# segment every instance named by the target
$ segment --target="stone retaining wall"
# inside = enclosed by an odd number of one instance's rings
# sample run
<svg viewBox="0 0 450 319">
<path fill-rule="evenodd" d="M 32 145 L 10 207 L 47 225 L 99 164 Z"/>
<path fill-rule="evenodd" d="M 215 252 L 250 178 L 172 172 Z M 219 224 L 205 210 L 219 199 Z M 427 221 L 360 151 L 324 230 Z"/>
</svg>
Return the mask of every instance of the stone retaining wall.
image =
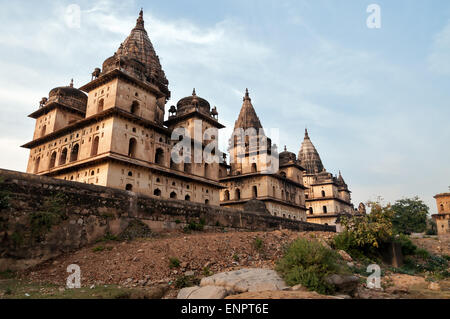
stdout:
<svg viewBox="0 0 450 319">
<path fill-rule="evenodd" d="M 303 231 L 335 231 L 335 226 L 327 226 L 285 219 L 261 213 L 247 212 L 183 201 L 159 199 L 122 190 L 50 178 L 0 169 L 0 271 L 8 269 L 14 270 L 28 268 L 66 252 L 78 249 L 94 242 L 108 234 L 118 235 L 124 231 L 132 220 L 138 219 L 147 225 L 153 232 L 168 231 L 183 228 L 190 223 L 203 224 L 205 230 L 221 231 L 225 230 L 236 231 L 254 231 L 284 229 Z"/>
</svg>

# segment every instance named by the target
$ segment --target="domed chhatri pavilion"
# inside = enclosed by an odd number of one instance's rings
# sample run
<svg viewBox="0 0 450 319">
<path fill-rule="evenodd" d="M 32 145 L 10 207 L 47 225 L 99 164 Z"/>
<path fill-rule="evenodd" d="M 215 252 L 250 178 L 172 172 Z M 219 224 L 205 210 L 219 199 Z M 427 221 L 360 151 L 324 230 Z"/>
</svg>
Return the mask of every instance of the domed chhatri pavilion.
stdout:
<svg viewBox="0 0 450 319">
<path fill-rule="evenodd" d="M 306 205 L 308 210 L 307 217 L 309 222 L 322 224 L 335 225 L 337 218 L 341 215 L 350 215 L 355 213 L 353 204 L 351 202 L 351 193 L 340 172 L 337 177 L 326 171 L 323 165 L 319 154 L 311 141 L 307 130 L 305 130 L 305 136 L 298 155 L 298 158 L 301 164 L 306 170 L 303 179 L 305 186 L 308 188 L 305 194 Z M 364 213 L 365 209 L 360 205 L 359 213 Z"/>
<path fill-rule="evenodd" d="M 141 10 L 135 27 L 113 55 L 105 60 L 102 67 L 94 70 L 91 81 L 77 90 L 71 82 L 70 86 L 56 88 L 50 91 L 49 97 L 41 100 L 39 109 L 29 116 L 37 120 L 33 140 L 23 146 L 30 149 L 27 172 L 69 180 L 129 190 L 153 196 L 184 200 L 215 205 L 219 205 L 219 191 L 223 188 L 219 182 L 219 163 L 193 163 L 192 158 L 176 164 L 171 161 L 171 151 L 175 142 L 171 140 L 172 131 L 176 127 L 193 128 L 192 123 L 198 118 L 204 123 L 202 130 L 210 128 L 216 130 L 225 127 L 218 122 L 218 113 L 216 108 L 211 109 L 208 102 L 194 94 L 179 101 L 177 107 L 171 106 L 169 120 L 164 122 L 165 105 L 170 96 L 167 79 L 144 26 L 143 12 Z"/>
<path fill-rule="evenodd" d="M 36 122 L 33 140 L 22 147 L 30 149 L 27 172 L 56 178 L 128 190 L 156 197 L 189 201 L 244 210 L 252 209 L 284 218 L 333 225 L 340 214 L 353 212 L 353 206 L 350 201 L 350 192 L 341 175 L 337 178 L 325 171 L 320 158 L 307 133 L 298 157 L 287 149 L 278 154 L 276 147 L 266 135 L 252 103 L 247 89 L 235 128 L 245 130 L 254 129 L 257 135 L 237 141 L 234 133 L 230 141 L 230 164 L 226 164 L 226 156 L 218 150 L 218 130 L 224 127 L 218 120 L 218 110 L 205 99 L 198 96 L 196 91 L 169 108 L 168 117 L 165 122 L 165 106 L 171 95 L 168 81 L 145 28 L 142 9 L 135 26 L 115 53 L 104 61 L 102 68 L 95 68 L 90 82 L 78 89 L 72 84 L 52 89 L 47 97 L 42 98 L 38 109 L 30 115 Z M 207 145 L 213 144 L 215 161 L 211 163 L 210 158 L 194 158 L 195 153 L 181 155 L 181 161 L 174 161 L 172 154 L 174 147 L 183 137 L 172 140 L 176 128 L 184 128 L 192 139 L 190 148 L 204 150 Z M 196 133 L 200 122 L 201 136 Z M 204 141 L 204 135 L 210 136 Z"/>
</svg>

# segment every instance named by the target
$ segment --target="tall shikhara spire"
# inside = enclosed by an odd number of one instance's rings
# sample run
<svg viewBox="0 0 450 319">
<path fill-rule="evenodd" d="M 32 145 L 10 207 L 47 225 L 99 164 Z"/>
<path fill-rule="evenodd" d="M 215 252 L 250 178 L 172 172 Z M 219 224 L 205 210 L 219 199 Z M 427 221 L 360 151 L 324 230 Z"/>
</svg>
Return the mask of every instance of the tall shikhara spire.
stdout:
<svg viewBox="0 0 450 319">
<path fill-rule="evenodd" d="M 306 169 L 306 174 L 312 174 L 319 173 L 325 170 L 320 157 L 316 149 L 310 140 L 309 135 L 307 129 L 305 129 L 305 135 L 304 140 L 302 143 L 300 151 L 297 158 L 301 161 L 301 165 Z"/>
<path fill-rule="evenodd" d="M 261 123 L 251 102 L 250 96 L 247 88 L 245 95 L 243 99 L 243 104 L 238 118 L 235 124 L 234 130 L 241 128 L 245 130 L 249 128 L 254 128 L 257 130 L 262 129 Z"/>
<path fill-rule="evenodd" d="M 132 29 L 130 34 L 120 46 L 114 55 L 114 56 L 106 60 L 103 66 L 103 73 L 105 73 L 120 66 L 129 73 L 130 73 L 137 78 L 149 82 L 158 86 L 162 92 L 166 94 L 169 99 L 170 93 L 168 89 L 168 81 L 163 70 L 158 56 L 155 51 L 145 28 L 144 24 L 143 10 L 141 9 L 134 28 Z"/>
</svg>

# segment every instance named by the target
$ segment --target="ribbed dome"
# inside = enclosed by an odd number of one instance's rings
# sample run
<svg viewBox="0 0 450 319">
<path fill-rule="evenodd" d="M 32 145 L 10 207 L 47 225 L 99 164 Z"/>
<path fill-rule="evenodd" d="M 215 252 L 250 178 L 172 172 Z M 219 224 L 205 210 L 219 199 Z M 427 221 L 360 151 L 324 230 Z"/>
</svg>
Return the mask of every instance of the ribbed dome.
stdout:
<svg viewBox="0 0 450 319">
<path fill-rule="evenodd" d="M 210 105 L 208 101 L 196 95 L 196 92 L 194 88 L 192 95 L 181 99 L 177 104 L 177 113 L 178 115 L 186 113 L 195 109 L 198 108 L 198 112 L 199 111 L 209 116 L 210 114 Z"/>
<path fill-rule="evenodd" d="M 285 149 L 283 152 L 279 153 L 279 161 L 280 165 L 286 164 L 290 162 L 295 162 L 297 157 L 296 156 L 294 153 L 287 151 L 286 147 L 285 145 Z"/>
<path fill-rule="evenodd" d="M 249 95 L 248 88 L 242 101 L 244 101 L 238 118 L 235 123 L 234 130 L 241 128 L 245 130 L 249 128 L 255 128 L 259 133 L 259 129 L 263 129 L 261 123 L 251 102 Z M 264 133 L 263 130 L 260 131 Z"/>
<path fill-rule="evenodd" d="M 306 170 L 306 174 L 314 174 L 319 173 L 325 171 L 325 170 L 320 157 L 316 149 L 312 143 L 309 137 L 307 129 L 305 132 L 305 137 L 298 155 L 298 159 L 300 160 L 301 164 Z"/>
<path fill-rule="evenodd" d="M 166 94 L 169 99 L 170 93 L 168 89 L 168 81 L 163 70 L 158 57 L 144 27 L 143 11 L 141 9 L 135 28 L 133 28 L 130 34 L 120 46 L 114 56 L 107 59 L 103 65 L 103 73 L 106 73 L 118 67 L 119 67 L 141 79 L 156 84 L 162 92 Z"/>
<path fill-rule="evenodd" d="M 75 108 L 85 112 L 88 98 L 86 94 L 80 90 L 73 87 L 73 80 L 69 86 L 56 87 L 49 92 L 49 98 L 47 103 L 55 102 Z"/>
</svg>

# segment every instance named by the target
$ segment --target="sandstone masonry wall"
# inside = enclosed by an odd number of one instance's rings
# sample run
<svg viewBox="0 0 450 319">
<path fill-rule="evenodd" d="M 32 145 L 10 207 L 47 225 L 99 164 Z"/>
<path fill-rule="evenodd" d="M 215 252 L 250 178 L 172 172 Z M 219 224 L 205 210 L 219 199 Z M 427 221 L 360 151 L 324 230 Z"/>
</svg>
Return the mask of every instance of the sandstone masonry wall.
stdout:
<svg viewBox="0 0 450 319">
<path fill-rule="evenodd" d="M 182 229 L 191 222 L 203 223 L 205 230 L 254 231 L 282 229 L 288 229 L 300 231 L 336 231 L 335 227 L 285 219 L 261 213 L 241 211 L 178 200 L 164 200 L 121 190 L 45 177 L 0 169 L 0 272 L 9 269 L 14 270 L 28 268 L 66 252 L 72 251 L 96 242 L 107 234 L 120 235 L 133 220 L 139 220 L 147 225 L 154 232 Z"/>
</svg>

